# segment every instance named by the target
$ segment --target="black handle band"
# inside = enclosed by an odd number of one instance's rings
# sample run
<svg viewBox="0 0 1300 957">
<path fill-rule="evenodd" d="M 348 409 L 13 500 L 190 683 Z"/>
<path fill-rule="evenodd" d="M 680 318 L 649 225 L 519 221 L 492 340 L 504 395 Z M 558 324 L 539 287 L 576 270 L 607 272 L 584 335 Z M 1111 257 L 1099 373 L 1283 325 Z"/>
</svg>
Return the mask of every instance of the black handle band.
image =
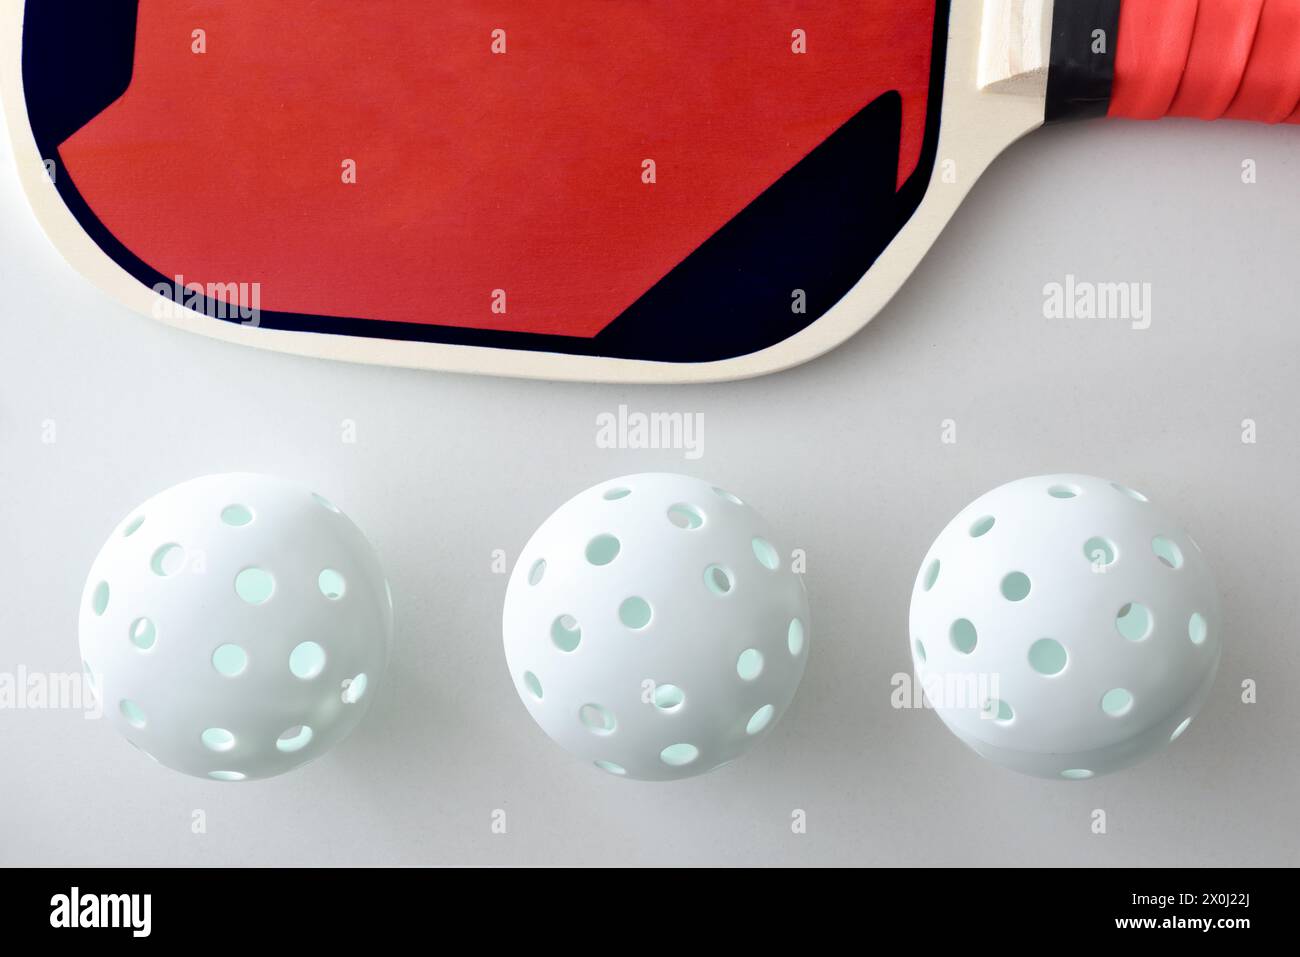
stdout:
<svg viewBox="0 0 1300 957">
<path fill-rule="evenodd" d="M 1049 123 L 1069 120 L 1101 117 L 1107 113 L 1112 91 L 1121 0 L 1055 0 L 1054 5 L 1045 121 Z"/>
</svg>

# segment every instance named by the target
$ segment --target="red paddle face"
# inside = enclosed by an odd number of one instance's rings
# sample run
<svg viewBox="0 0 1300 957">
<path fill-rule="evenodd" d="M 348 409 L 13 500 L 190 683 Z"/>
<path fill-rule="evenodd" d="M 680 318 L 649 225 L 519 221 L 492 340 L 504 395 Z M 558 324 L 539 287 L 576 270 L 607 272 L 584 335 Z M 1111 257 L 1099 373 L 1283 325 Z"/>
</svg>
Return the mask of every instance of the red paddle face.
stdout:
<svg viewBox="0 0 1300 957">
<path fill-rule="evenodd" d="M 261 4 L 33 0 L 27 4 L 23 61 L 29 115 L 42 155 L 59 160 L 59 193 L 100 247 L 145 284 L 197 283 L 211 294 L 208 312 L 238 284 L 257 291 L 260 325 L 273 328 L 686 362 L 729 358 L 774 345 L 815 321 L 860 279 L 920 203 L 933 161 L 947 3 L 913 0 L 877 5 L 819 0 L 763 0 L 745 5 L 697 0 L 538 0 L 529 4 L 440 3 L 435 17 L 423 3 L 292 0 Z M 81 73 L 65 78 L 69 47 L 99 51 Z"/>
</svg>

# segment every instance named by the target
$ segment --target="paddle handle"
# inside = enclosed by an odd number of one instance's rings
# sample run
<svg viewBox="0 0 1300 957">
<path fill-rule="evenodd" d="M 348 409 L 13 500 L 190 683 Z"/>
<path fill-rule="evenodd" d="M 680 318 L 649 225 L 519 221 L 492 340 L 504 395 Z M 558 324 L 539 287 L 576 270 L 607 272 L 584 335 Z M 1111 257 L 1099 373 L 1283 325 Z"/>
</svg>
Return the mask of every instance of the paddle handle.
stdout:
<svg viewBox="0 0 1300 957">
<path fill-rule="evenodd" d="M 1157 119 L 1166 116 L 1190 117 L 1208 120 L 1224 118 L 1273 123 L 1300 123 L 1300 0 L 1121 0 L 1108 116 L 1135 119 Z"/>
</svg>

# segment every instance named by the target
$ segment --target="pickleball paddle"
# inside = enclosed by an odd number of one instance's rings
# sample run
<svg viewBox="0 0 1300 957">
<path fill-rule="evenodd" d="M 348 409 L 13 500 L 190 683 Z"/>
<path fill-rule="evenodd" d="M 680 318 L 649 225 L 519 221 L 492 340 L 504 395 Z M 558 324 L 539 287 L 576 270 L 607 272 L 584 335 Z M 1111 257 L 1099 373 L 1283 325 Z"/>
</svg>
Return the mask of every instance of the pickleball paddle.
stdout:
<svg viewBox="0 0 1300 957">
<path fill-rule="evenodd" d="M 838 345 L 881 310 L 921 259 L 982 171 L 1013 141 L 1046 122 L 1099 116 L 1231 118 L 1293 124 L 1300 121 L 1300 0 L 752 0 L 532 0 L 525 2 L 378 0 L 11 0 L 0 33 L 3 99 L 25 189 L 44 228 L 73 265 L 114 296 L 175 326 L 269 349 L 367 362 L 508 375 L 608 381 L 704 381 L 757 375 L 801 363 Z"/>
</svg>

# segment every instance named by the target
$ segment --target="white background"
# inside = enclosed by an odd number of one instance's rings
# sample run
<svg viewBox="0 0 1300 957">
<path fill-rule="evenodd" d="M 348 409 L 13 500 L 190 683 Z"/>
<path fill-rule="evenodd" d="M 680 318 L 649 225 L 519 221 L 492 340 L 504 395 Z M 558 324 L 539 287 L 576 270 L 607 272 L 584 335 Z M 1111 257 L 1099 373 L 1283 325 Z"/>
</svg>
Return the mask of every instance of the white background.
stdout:
<svg viewBox="0 0 1300 957">
<path fill-rule="evenodd" d="M 823 360 L 757 381 L 697 387 L 599 387 L 387 370 L 287 357 L 195 337 L 125 311 L 71 272 L 42 235 L 20 194 L 8 148 L 0 154 L 0 670 L 78 671 L 76 619 L 83 578 L 103 539 L 132 506 L 172 483 L 209 471 L 262 470 L 303 479 L 342 505 L 375 543 L 393 584 L 398 620 L 394 667 L 365 723 L 337 751 L 281 779 L 235 786 L 189 779 L 150 763 L 107 725 L 68 711 L 0 711 L 0 863 L 7 864 L 1232 864 L 1300 864 L 1294 820 L 1300 798 L 1297 417 L 1300 375 L 1299 129 L 1168 121 L 1153 125 L 1103 122 L 1041 131 L 1010 151 L 982 182 L 899 297 L 861 334 Z M 954 513 L 985 489 L 1025 474 L 1089 471 L 1142 489 L 1197 537 L 1220 578 L 1226 625 L 1223 660 L 1212 700 L 1167 753 L 1118 776 L 1071 784 L 1024 778 L 978 760 L 929 713 L 890 707 L 890 676 L 909 669 L 906 603 L 926 546 Z M 790 712 L 749 757 L 708 777 L 662 785 L 614 779 L 567 755 L 533 726 L 504 669 L 499 616 L 507 578 L 490 570 L 494 548 L 514 557 L 538 523 L 570 495 L 609 476 L 657 469 L 690 471 L 737 491 L 806 553 L 814 619 L 809 670 Z M 1153 326 L 1042 318 L 1042 287 L 1065 277 L 1153 284 Z M 595 417 L 623 403 L 638 411 L 703 412 L 706 455 L 597 449 Z M 1256 678 L 1260 703 L 1241 704 L 1239 684 Z M 1108 834 L 1089 833 L 1094 808 L 1108 812 Z M 940 444 L 942 419 L 957 420 L 957 444 Z M 1258 421 L 1258 444 L 1241 443 L 1242 419 Z M 1245 158 L 1258 161 L 1258 184 L 1241 183 Z M 507 811 L 508 833 L 491 833 L 493 809 Z M 792 810 L 807 812 L 807 834 L 791 834 Z M 206 811 L 207 834 L 190 833 L 193 810 Z M 343 420 L 356 422 L 357 443 L 341 442 Z M 46 420 L 56 423 L 57 442 L 41 442 Z"/>
</svg>

